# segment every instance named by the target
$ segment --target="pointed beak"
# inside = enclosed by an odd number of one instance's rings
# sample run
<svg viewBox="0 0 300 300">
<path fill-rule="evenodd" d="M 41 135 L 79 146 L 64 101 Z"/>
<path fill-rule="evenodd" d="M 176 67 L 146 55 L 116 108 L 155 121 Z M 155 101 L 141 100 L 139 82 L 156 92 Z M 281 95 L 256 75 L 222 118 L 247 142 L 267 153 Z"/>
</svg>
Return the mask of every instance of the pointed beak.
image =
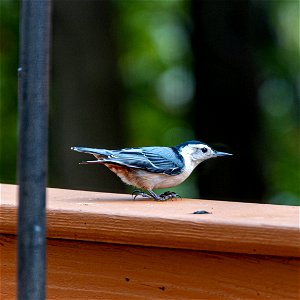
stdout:
<svg viewBox="0 0 300 300">
<path fill-rule="evenodd" d="M 229 156 L 234 155 L 229 153 L 224 152 L 215 151 L 215 156 Z"/>
</svg>

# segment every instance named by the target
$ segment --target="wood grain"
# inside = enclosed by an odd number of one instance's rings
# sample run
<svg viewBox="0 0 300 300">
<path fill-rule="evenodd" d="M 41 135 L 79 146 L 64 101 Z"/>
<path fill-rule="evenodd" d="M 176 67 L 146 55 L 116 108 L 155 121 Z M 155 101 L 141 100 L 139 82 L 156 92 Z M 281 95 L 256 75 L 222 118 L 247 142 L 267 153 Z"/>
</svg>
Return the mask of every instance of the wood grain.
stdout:
<svg viewBox="0 0 300 300">
<path fill-rule="evenodd" d="M 299 259 L 256 255 L 220 253 L 150 247 L 132 246 L 49 239 L 47 247 L 48 251 L 47 288 L 47 299 L 189 299 L 259 299 L 286 300 L 299 299 Z M 5 236 L 0 236 L 2 256 L 1 263 L 1 300 L 15 299 L 15 264 L 16 242 L 15 236 Z"/>
<path fill-rule="evenodd" d="M 48 226 L 48 237 L 65 239 L 136 245 L 163 247 L 196 250 L 271 255 L 300 257 L 299 207 L 259 204 L 187 199 L 180 199 L 164 202 L 157 202 L 150 200 L 132 200 L 131 195 L 125 195 L 80 191 L 57 189 L 49 189 L 48 190 L 47 210 Z M 1 185 L 0 228 L 0 233 L 15 234 L 16 230 L 17 198 L 17 187 L 12 185 Z M 207 210 L 212 214 L 198 215 L 192 214 L 198 210 Z"/>
<path fill-rule="evenodd" d="M 185 199 L 163 202 L 156 202 L 149 200 L 132 200 L 130 195 L 124 195 L 57 189 L 49 188 L 47 192 L 47 222 L 48 226 L 47 253 L 47 299 L 222 299 L 265 299 L 286 300 L 299 299 L 300 261 L 299 207 Z M 16 241 L 17 187 L 12 185 L 0 185 L 1 191 L 0 218 L 0 299 L 16 299 Z M 212 214 L 200 215 L 193 215 L 196 210 L 207 210 Z"/>
</svg>

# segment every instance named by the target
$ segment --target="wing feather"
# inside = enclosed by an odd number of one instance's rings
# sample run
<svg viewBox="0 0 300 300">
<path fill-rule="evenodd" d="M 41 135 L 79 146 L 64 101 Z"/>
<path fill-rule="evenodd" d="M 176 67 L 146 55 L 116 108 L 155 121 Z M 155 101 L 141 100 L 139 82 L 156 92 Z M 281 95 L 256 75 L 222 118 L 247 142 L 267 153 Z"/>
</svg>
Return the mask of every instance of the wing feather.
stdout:
<svg viewBox="0 0 300 300">
<path fill-rule="evenodd" d="M 129 167 L 134 168 L 143 169 L 150 172 L 159 173 L 164 173 L 170 175 L 176 175 L 182 172 L 183 166 L 183 160 L 181 156 L 176 149 L 167 147 L 145 147 L 141 148 L 135 148 L 123 149 L 119 151 L 113 150 L 112 157 L 103 159 L 104 162 L 111 163 L 120 164 Z"/>
<path fill-rule="evenodd" d="M 94 155 L 98 160 L 84 162 L 82 163 L 97 164 L 104 164 L 106 163 L 119 165 L 128 167 L 132 168 L 141 169 L 151 172 L 156 173 L 162 173 L 170 175 L 176 175 L 181 173 L 184 166 L 182 157 L 176 148 L 162 147 L 153 147 L 131 148 L 127 148 L 119 150 L 111 150 L 91 148 L 81 147 L 73 147 L 70 149 L 80 152 L 88 153 Z"/>
</svg>

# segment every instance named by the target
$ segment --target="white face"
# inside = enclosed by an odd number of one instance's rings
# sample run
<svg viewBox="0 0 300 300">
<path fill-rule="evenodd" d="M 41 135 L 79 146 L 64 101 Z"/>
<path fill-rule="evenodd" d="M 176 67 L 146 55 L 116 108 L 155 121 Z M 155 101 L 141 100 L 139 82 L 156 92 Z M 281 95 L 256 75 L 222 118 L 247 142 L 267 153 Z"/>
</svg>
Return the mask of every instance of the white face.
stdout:
<svg viewBox="0 0 300 300">
<path fill-rule="evenodd" d="M 179 150 L 181 155 L 183 156 L 185 163 L 185 171 L 188 172 L 192 172 L 193 169 L 200 163 L 208 159 L 216 157 L 223 156 L 231 155 L 233 154 L 222 152 L 216 151 L 207 145 L 206 144 L 198 143 L 196 144 L 192 143 L 184 146 Z"/>
<path fill-rule="evenodd" d="M 208 146 L 204 144 L 194 144 L 196 145 L 191 145 L 191 148 L 193 152 L 191 154 L 193 159 L 197 161 L 202 161 L 212 157 L 216 155 L 215 154 L 214 150 Z"/>
<path fill-rule="evenodd" d="M 215 151 L 207 145 L 205 144 L 191 144 L 182 148 L 181 153 L 185 158 L 189 157 L 193 162 L 197 164 L 207 159 L 211 158 L 215 156 Z"/>
</svg>

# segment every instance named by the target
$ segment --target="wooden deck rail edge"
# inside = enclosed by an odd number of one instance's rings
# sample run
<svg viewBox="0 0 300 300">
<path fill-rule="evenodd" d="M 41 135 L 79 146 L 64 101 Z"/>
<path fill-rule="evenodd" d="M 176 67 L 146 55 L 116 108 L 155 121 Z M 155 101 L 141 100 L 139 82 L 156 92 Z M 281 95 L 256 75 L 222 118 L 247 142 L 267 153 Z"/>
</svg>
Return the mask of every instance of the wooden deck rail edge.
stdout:
<svg viewBox="0 0 300 300">
<path fill-rule="evenodd" d="M 105 243 L 137 245 L 183 249 L 268 255 L 300 257 L 300 245 L 299 222 L 300 208 L 295 206 L 286 206 L 190 199 L 176 199 L 172 201 L 158 202 L 146 199 L 133 200 L 130 195 L 47 188 L 47 218 L 48 230 L 47 237 L 52 238 L 101 242 Z M 17 197 L 18 187 L 14 185 L 1 184 L 0 223 L 0 234 L 16 234 L 17 218 Z M 211 214 L 192 214 L 199 210 L 206 210 Z"/>
</svg>

